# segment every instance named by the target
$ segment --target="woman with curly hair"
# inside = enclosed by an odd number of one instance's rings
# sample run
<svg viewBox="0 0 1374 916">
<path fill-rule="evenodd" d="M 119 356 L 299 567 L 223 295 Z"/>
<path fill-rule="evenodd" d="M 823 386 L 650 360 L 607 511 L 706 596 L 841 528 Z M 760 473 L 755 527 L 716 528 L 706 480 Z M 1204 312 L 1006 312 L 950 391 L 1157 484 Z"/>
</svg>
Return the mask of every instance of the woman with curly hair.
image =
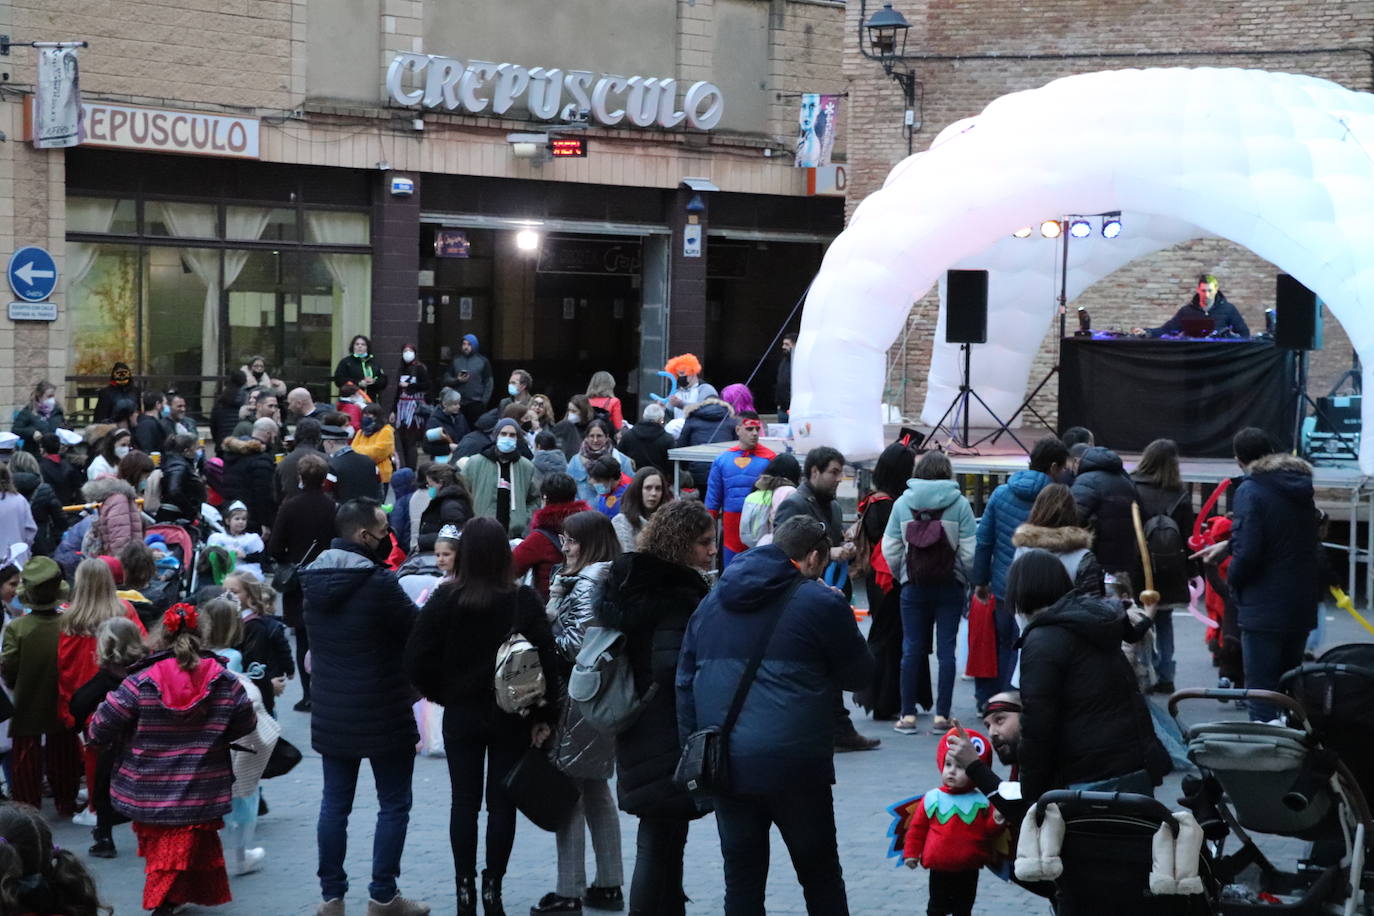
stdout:
<svg viewBox="0 0 1374 916">
<path fill-rule="evenodd" d="M 684 913 L 683 858 L 690 821 L 702 815 L 688 795 L 674 784 L 673 776 L 680 750 L 674 686 L 678 656 L 690 615 L 711 587 L 710 572 L 716 555 L 715 524 L 708 510 L 698 501 L 671 501 L 653 513 L 639 537 L 638 552 L 623 554 L 613 562 L 600 611 L 602 624 L 622 630 L 628 636 L 628 652 L 638 696 L 652 695 L 639 718 L 617 737 L 617 791 L 621 810 L 640 818 L 629 911 L 679 916 Z"/>
</svg>

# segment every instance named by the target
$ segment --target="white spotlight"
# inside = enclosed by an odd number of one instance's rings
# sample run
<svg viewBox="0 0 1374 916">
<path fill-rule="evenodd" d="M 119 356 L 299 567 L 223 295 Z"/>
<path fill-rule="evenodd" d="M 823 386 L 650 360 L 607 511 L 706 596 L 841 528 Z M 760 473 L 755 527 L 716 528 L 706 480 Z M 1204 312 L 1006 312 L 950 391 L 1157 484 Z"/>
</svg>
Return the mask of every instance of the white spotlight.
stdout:
<svg viewBox="0 0 1374 916">
<path fill-rule="evenodd" d="M 1029 226 L 1025 226 L 1017 230 L 1012 233 L 1013 237 L 1020 239 L 1028 238 L 1032 233 L 1032 228 Z"/>
<path fill-rule="evenodd" d="M 1088 220 L 1079 218 L 1072 221 L 1069 230 L 1071 237 L 1078 239 L 1086 238 L 1091 235 L 1091 225 Z"/>
<path fill-rule="evenodd" d="M 1040 232 L 1043 237 L 1051 239 L 1059 237 L 1063 229 L 1062 224 L 1057 220 L 1045 220 L 1040 225 Z"/>
<path fill-rule="evenodd" d="M 1120 235 L 1122 228 L 1120 212 L 1104 215 L 1101 231 L 1102 236 L 1107 239 L 1113 239 Z"/>
<path fill-rule="evenodd" d="M 515 238 L 516 245 L 519 250 L 526 252 L 532 252 L 538 250 L 541 241 L 539 232 L 532 229 L 522 229 L 517 232 Z"/>
</svg>

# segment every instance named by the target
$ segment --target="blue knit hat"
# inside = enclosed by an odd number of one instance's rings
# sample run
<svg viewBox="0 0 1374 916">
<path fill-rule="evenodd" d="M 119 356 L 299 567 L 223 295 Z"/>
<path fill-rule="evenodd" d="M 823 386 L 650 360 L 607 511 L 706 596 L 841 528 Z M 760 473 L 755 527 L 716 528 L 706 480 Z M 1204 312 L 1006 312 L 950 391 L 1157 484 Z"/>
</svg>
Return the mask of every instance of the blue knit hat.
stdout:
<svg viewBox="0 0 1374 916">
<path fill-rule="evenodd" d="M 475 334 L 464 334 L 462 339 L 469 343 L 474 353 L 479 350 L 479 341 Z"/>
</svg>

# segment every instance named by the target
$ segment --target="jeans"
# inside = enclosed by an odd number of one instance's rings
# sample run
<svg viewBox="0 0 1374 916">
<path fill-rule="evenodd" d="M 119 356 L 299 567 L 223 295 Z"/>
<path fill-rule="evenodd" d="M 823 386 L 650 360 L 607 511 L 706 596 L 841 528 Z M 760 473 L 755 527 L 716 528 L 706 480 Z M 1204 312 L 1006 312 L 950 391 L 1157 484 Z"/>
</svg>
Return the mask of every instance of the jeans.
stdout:
<svg viewBox="0 0 1374 916">
<path fill-rule="evenodd" d="M 802 885 L 808 913 L 812 916 L 848 916 L 847 898 L 837 848 L 832 789 L 830 785 L 795 789 L 778 795 L 715 798 L 716 821 L 725 865 L 725 916 L 763 916 L 769 860 L 769 829 L 776 824 L 789 853 L 798 880 Z"/>
<path fill-rule="evenodd" d="M 1273 632 L 1242 629 L 1241 634 L 1246 689 L 1278 691 L 1281 674 L 1301 665 L 1307 636 L 1307 632 Z M 1251 698 L 1247 701 L 1250 721 L 1266 722 L 1279 717 L 1279 709 L 1270 703 Z"/>
<path fill-rule="evenodd" d="M 629 902 L 629 916 L 685 916 L 685 896 L 683 888 L 683 863 L 690 822 L 686 819 L 643 817 L 639 823 L 636 844 L 636 853 Z"/>
<path fill-rule="evenodd" d="M 397 884 L 412 802 L 412 780 L 415 756 L 414 749 L 409 748 L 384 756 L 367 758 L 373 773 L 379 807 L 373 840 L 372 880 L 369 885 L 369 897 L 381 903 L 389 902 L 397 893 Z M 323 793 L 317 830 L 319 860 L 318 875 L 324 900 L 345 897 L 350 887 L 344 867 L 347 844 L 347 827 L 356 792 L 356 785 L 362 759 L 323 756 Z"/>
<path fill-rule="evenodd" d="M 520 759 L 529 742 L 528 725 L 518 718 L 472 704 L 445 707 L 443 724 L 446 757 L 451 783 L 450 840 L 456 876 L 476 877 L 478 821 L 485 791 L 487 811 L 486 838 L 486 872 L 494 877 L 504 876 L 515 838 L 517 809 L 503 785 L 504 778 Z"/>
<path fill-rule="evenodd" d="M 1011 682 L 1016 666 L 1018 652 L 1016 644 L 1020 632 L 1013 613 L 1003 596 L 996 596 L 994 616 L 997 650 L 998 674 L 996 678 L 975 678 L 975 698 L 979 709 L 995 694 L 1011 689 Z"/>
<path fill-rule="evenodd" d="M 1171 683 L 1175 680 L 1176 667 L 1174 658 L 1175 650 L 1173 618 L 1173 606 L 1160 605 L 1155 616 L 1153 627 L 1156 639 L 1155 649 L 1154 668 L 1159 681 Z"/>
<path fill-rule="evenodd" d="M 950 715 L 956 671 L 955 658 L 956 641 L 965 598 L 964 590 L 956 581 L 928 587 L 909 582 L 902 586 L 900 598 L 903 635 L 900 688 L 901 694 L 901 715 L 916 715 L 916 699 L 921 656 L 931 654 L 933 636 L 939 665 L 935 709 L 937 715 L 946 717 Z"/>
</svg>

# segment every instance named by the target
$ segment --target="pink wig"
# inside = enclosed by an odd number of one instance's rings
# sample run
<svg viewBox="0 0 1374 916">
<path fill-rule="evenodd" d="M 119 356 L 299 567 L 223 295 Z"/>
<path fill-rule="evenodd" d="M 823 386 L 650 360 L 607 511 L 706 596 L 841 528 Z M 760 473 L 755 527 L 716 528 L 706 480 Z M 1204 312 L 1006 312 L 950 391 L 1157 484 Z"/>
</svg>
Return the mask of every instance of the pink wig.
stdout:
<svg viewBox="0 0 1374 916">
<path fill-rule="evenodd" d="M 721 398 L 733 408 L 737 414 L 746 411 L 757 412 L 752 394 L 747 386 L 743 384 L 738 383 L 727 386 L 721 393 Z"/>
</svg>

